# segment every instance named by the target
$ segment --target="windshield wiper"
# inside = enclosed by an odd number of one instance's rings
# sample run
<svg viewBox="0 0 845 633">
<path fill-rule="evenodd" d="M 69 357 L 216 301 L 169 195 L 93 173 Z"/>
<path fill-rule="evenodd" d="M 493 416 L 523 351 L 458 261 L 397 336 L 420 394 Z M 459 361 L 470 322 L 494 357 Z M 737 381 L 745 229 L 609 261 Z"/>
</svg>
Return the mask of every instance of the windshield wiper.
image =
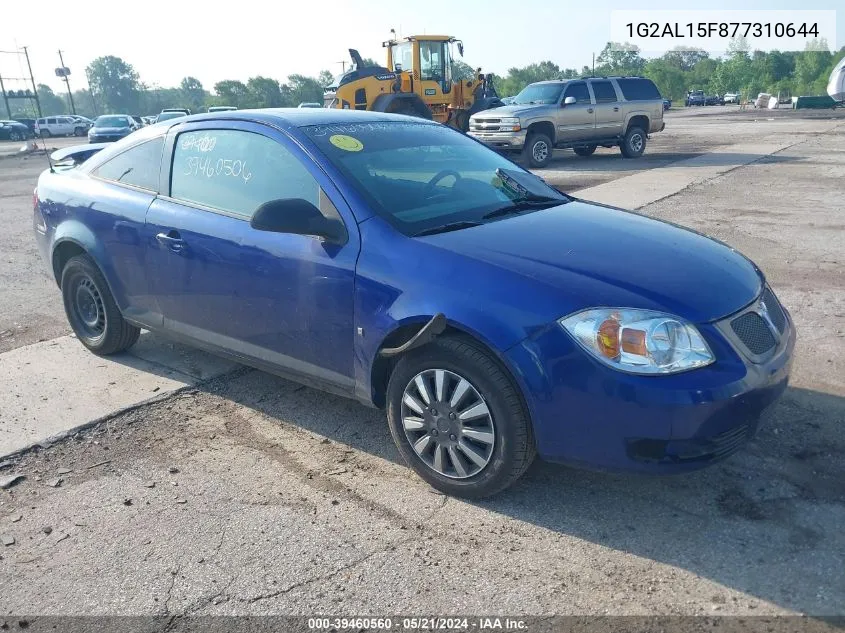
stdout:
<svg viewBox="0 0 845 633">
<path fill-rule="evenodd" d="M 477 221 L 457 221 L 423 230 L 412 235 L 414 237 L 437 234 L 452 231 L 479 226 L 481 223 Z"/>
<path fill-rule="evenodd" d="M 507 205 L 494 210 L 484 215 L 481 219 L 491 219 L 508 215 L 517 214 L 526 211 L 547 208 L 563 204 L 568 201 L 564 199 L 533 197 L 532 198 L 518 199 Z"/>
</svg>

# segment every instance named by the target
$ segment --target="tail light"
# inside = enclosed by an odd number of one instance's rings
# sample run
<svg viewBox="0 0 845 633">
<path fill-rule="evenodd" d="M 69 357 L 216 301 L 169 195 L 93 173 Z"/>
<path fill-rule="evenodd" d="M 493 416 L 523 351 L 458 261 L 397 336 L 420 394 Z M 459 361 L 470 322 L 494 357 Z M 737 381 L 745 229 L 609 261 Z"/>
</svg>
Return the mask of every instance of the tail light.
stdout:
<svg viewBox="0 0 845 633">
<path fill-rule="evenodd" d="M 47 228 L 46 221 L 42 212 L 41 211 L 37 188 L 33 192 L 33 203 L 34 225 L 36 230 L 42 233 L 46 232 Z"/>
</svg>

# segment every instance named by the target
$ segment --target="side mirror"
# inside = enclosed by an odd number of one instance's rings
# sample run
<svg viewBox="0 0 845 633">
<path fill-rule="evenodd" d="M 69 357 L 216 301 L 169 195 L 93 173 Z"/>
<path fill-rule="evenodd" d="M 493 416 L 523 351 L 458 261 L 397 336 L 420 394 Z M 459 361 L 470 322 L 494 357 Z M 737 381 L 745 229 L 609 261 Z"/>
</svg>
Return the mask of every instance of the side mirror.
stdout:
<svg viewBox="0 0 845 633">
<path fill-rule="evenodd" d="M 306 235 L 318 237 L 328 243 L 341 245 L 347 242 L 348 236 L 342 221 L 325 217 L 316 206 L 306 200 L 297 198 L 271 200 L 261 205 L 254 214 L 250 222 L 251 227 L 257 230 L 270 232 Z"/>
<path fill-rule="evenodd" d="M 572 105 L 576 103 L 576 98 L 572 96 L 566 96 L 563 103 L 564 106 L 568 105 Z"/>
</svg>

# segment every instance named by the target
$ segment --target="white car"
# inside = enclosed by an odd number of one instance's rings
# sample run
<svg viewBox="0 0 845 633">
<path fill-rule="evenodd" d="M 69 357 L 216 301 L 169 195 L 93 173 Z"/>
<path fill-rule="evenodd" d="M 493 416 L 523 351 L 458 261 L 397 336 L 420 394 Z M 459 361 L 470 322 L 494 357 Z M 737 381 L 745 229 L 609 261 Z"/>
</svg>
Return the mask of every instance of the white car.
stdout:
<svg viewBox="0 0 845 633">
<path fill-rule="evenodd" d="M 731 103 L 734 104 L 739 103 L 740 99 L 740 93 L 727 93 L 723 95 L 723 100 L 725 104 Z"/>
<path fill-rule="evenodd" d="M 37 136 L 45 137 L 56 136 L 85 136 L 89 126 L 71 116 L 55 116 L 53 117 L 46 117 L 37 119 L 35 123 L 35 132 Z"/>
</svg>

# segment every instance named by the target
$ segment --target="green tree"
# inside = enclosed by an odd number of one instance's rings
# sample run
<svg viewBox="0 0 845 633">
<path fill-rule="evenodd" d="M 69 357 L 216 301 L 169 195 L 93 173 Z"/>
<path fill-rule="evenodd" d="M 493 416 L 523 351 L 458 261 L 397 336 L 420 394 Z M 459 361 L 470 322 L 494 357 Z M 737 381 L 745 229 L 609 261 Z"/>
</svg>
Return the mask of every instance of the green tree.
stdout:
<svg viewBox="0 0 845 633">
<path fill-rule="evenodd" d="M 328 70 L 322 70 L 319 74 L 317 80 L 322 87 L 326 87 L 332 84 L 334 80 L 333 74 Z"/>
<path fill-rule="evenodd" d="M 608 42 L 596 59 L 598 63 L 596 70 L 597 75 L 618 75 L 622 76 L 641 75 L 645 67 L 645 61 L 640 55 L 640 50 L 637 46 L 627 43 L 622 44 L 618 43 Z"/>
<path fill-rule="evenodd" d="M 667 60 L 665 56 L 661 58 L 652 60 L 645 65 L 644 75 L 654 81 L 660 91 L 662 96 L 677 101 L 683 100 L 687 90 L 687 74 L 672 60 Z"/>
<path fill-rule="evenodd" d="M 54 93 L 50 87 L 44 84 L 38 84 L 37 89 L 38 96 L 43 116 L 62 114 L 70 111 L 63 99 Z"/>
<path fill-rule="evenodd" d="M 805 50 L 796 55 L 794 72 L 796 90 L 802 95 L 809 95 L 824 94 L 834 54 L 831 53 L 825 40 L 807 43 Z"/>
<path fill-rule="evenodd" d="M 243 82 L 236 80 L 223 80 L 214 84 L 214 90 L 216 94 L 224 104 L 242 108 L 252 107 L 250 101 L 250 93 Z"/>
<path fill-rule="evenodd" d="M 98 100 L 107 112 L 135 113 L 141 110 L 141 96 L 139 76 L 131 64 L 118 57 L 109 55 L 95 59 L 86 69 L 90 87 L 95 93 Z"/>
<path fill-rule="evenodd" d="M 668 64 L 682 71 L 687 72 L 691 71 L 698 63 L 705 59 L 709 58 L 709 54 L 705 51 L 701 50 L 685 50 L 676 48 L 664 54 L 661 59 Z"/>
<path fill-rule="evenodd" d="M 291 107 L 303 102 L 323 102 L 323 87 L 317 79 L 299 74 L 294 74 L 289 76 L 286 84 L 290 90 Z"/>
<path fill-rule="evenodd" d="M 281 107 L 285 105 L 280 90 L 279 82 L 277 80 L 261 76 L 257 76 L 249 79 L 246 86 L 249 95 L 248 100 L 250 107 L 266 108 L 267 107 Z"/>
<path fill-rule="evenodd" d="M 203 109 L 206 99 L 206 94 L 201 82 L 196 78 L 191 76 L 187 76 L 180 82 L 180 90 L 182 94 L 182 101 L 194 112 L 198 112 Z"/>
</svg>

